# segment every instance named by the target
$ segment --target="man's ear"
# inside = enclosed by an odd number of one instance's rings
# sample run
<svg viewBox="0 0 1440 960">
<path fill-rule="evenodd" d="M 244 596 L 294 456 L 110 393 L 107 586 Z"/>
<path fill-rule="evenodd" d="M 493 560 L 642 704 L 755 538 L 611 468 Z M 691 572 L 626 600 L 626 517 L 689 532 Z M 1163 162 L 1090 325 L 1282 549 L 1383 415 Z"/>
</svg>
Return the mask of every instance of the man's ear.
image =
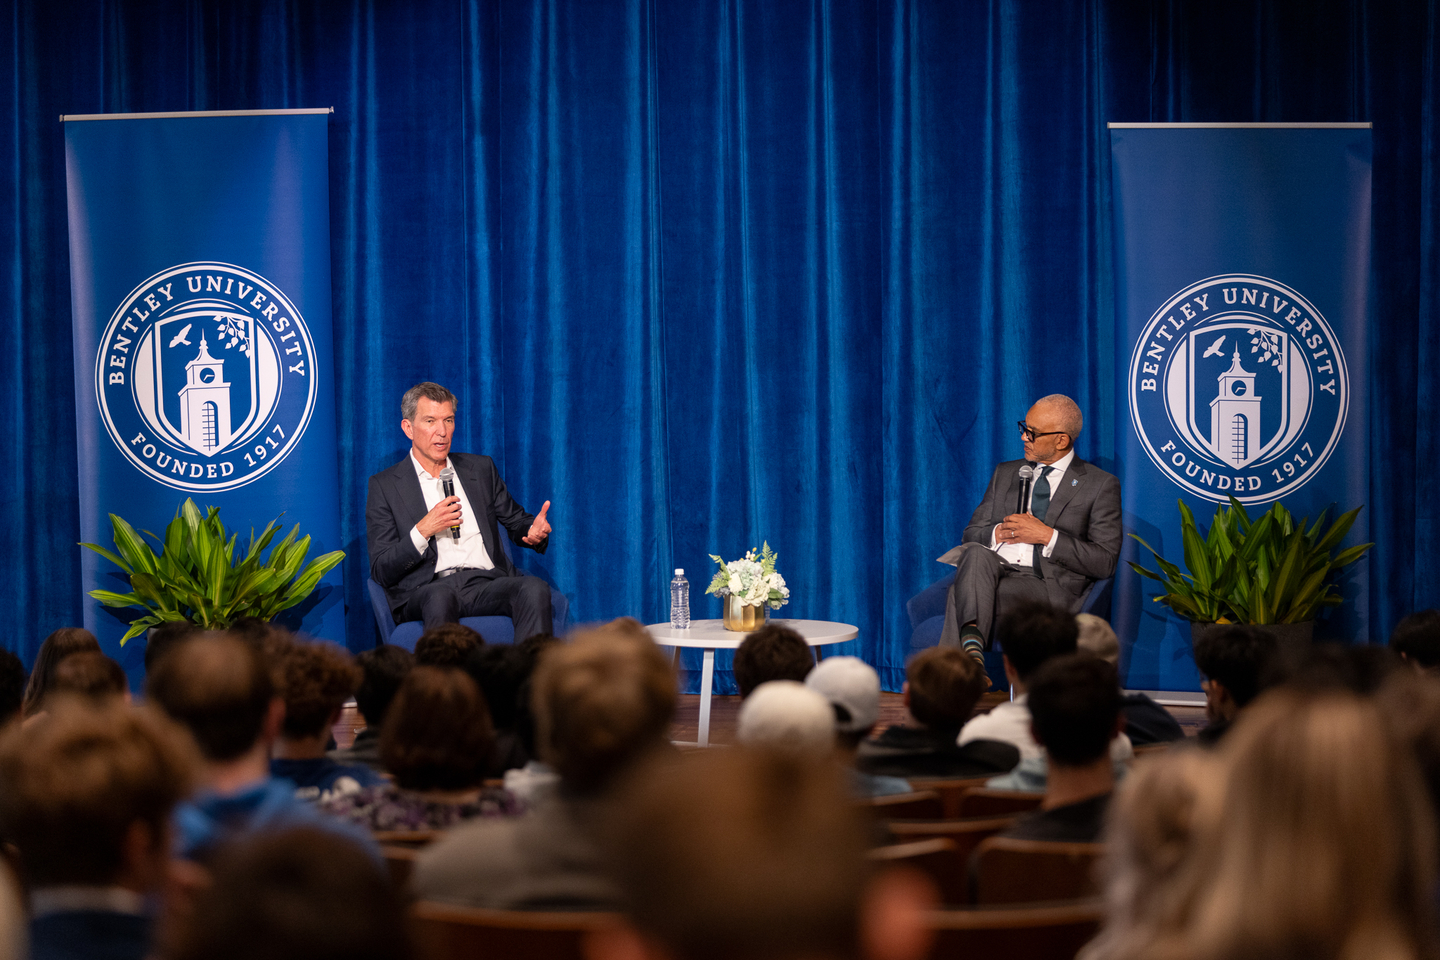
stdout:
<svg viewBox="0 0 1440 960">
<path fill-rule="evenodd" d="M 897 867 L 880 872 L 867 884 L 860 910 L 860 951 L 862 960 L 920 960 L 928 955 L 933 938 L 933 932 L 928 921 L 928 913 L 937 908 L 938 898 L 935 886 L 927 876 L 911 868 Z"/>
<path fill-rule="evenodd" d="M 413 429 L 411 421 L 407 419 L 402 419 L 401 424 L 401 428 L 407 438 L 413 439 Z"/>
<path fill-rule="evenodd" d="M 672 960 L 669 953 L 649 938 L 643 935 L 628 923 L 622 920 L 617 924 L 590 931 L 584 937 L 583 950 L 586 960 Z"/>
</svg>

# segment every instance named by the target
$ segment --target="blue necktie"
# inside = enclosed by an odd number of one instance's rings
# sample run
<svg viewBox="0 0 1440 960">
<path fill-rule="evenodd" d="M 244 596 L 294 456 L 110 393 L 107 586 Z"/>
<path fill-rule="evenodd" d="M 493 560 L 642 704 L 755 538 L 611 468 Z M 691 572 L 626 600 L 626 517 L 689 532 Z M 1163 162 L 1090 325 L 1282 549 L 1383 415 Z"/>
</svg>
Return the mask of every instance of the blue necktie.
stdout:
<svg viewBox="0 0 1440 960">
<path fill-rule="evenodd" d="M 1039 476 L 1036 481 L 1033 488 L 1030 507 L 1030 513 L 1043 522 L 1051 499 L 1051 487 L 1047 474 L 1055 468 L 1048 465 L 1041 467 Z M 1039 564 L 1042 556 L 1043 545 L 1034 545 L 1033 568 L 1038 574 L 1040 570 Z"/>
</svg>

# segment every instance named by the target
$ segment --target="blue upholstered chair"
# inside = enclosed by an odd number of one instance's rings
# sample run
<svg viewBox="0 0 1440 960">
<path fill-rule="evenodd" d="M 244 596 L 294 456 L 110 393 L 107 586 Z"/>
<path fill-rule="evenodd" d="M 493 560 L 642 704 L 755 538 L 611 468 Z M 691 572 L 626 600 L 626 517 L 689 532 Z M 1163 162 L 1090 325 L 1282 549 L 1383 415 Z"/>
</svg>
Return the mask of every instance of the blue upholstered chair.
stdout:
<svg viewBox="0 0 1440 960">
<path fill-rule="evenodd" d="M 910 654 L 938 644 L 943 627 L 948 593 L 956 574 L 953 570 L 907 601 L 906 608 L 912 630 Z M 1093 583 L 1082 603 L 1081 611 L 1095 614 L 1108 619 L 1110 609 L 1113 578 L 1107 578 Z M 991 649 L 985 653 L 986 672 L 1001 687 L 1006 683 L 1001 650 Z"/>
<path fill-rule="evenodd" d="M 367 587 L 373 615 L 383 643 L 401 646 L 412 652 L 425 629 L 421 620 L 409 621 L 397 625 L 394 620 L 385 591 L 376 581 L 367 578 Z M 506 616 L 463 617 L 460 622 L 481 634 L 487 644 L 511 644 L 515 641 L 513 620 Z M 555 634 L 559 635 L 564 629 L 568 615 L 568 598 L 554 588 L 552 583 L 552 613 Z M 505 555 L 513 560 L 510 542 L 506 535 L 498 538 Z"/>
</svg>

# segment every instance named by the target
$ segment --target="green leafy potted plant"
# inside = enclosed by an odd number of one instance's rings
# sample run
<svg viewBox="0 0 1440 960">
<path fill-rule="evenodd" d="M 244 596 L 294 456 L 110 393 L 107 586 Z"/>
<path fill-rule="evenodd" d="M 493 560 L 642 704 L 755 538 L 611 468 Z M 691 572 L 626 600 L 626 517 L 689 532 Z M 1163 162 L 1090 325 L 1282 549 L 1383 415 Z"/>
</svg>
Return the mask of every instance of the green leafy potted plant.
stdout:
<svg viewBox="0 0 1440 960">
<path fill-rule="evenodd" d="M 262 559 L 261 555 L 279 530 L 278 516 L 256 537 L 253 530 L 244 556 L 235 562 L 236 535 L 227 533 L 214 506 L 203 517 L 192 499 L 186 499 L 166 529 L 163 541 L 149 531 L 145 533 L 164 548 L 158 555 L 127 521 L 111 513 L 115 553 L 95 544 L 81 544 L 120 566 L 129 577 L 131 593 L 94 589 L 88 594 L 110 608 L 136 607 L 148 612 L 132 622 L 121 643 L 162 622 L 190 620 L 207 629 L 223 629 L 241 617 L 257 617 L 266 620 L 306 599 L 321 579 L 345 557 L 344 551 L 332 551 L 304 564 L 311 537 L 298 538 L 298 525 Z"/>
<path fill-rule="evenodd" d="M 1290 639 L 1308 641 L 1313 635 L 1313 621 L 1320 608 L 1342 603 L 1331 579 L 1338 571 L 1359 559 L 1374 544 L 1368 543 L 1333 552 L 1348 533 L 1362 508 L 1358 507 L 1328 522 L 1329 507 L 1310 525 L 1308 516 L 1297 522 L 1279 501 L 1253 523 L 1243 506 L 1232 496 L 1227 504 L 1218 505 L 1208 533 L 1201 535 L 1189 506 L 1179 499 L 1185 571 L 1162 557 L 1138 535 L 1130 535 L 1154 554 L 1160 572 L 1129 562 L 1133 571 L 1164 584 L 1165 592 L 1153 598 L 1192 623 L 1192 635 L 1217 624 L 1265 624 Z"/>
</svg>

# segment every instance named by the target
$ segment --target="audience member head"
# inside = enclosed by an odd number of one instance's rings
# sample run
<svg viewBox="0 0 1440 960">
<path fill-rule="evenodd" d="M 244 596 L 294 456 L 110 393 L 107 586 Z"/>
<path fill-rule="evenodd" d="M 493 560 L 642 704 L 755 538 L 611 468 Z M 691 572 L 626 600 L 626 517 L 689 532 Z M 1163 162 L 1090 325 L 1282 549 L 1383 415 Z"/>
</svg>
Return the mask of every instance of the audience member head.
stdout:
<svg viewBox="0 0 1440 960">
<path fill-rule="evenodd" d="M 1347 691 L 1362 696 L 1375 695 L 1393 673 L 1403 668 L 1404 661 L 1387 647 L 1368 645 L 1345 646 L 1337 643 L 1324 643 L 1310 646 L 1300 655 L 1286 658 L 1283 653 L 1276 658 L 1277 667 L 1262 677 L 1262 687 L 1267 688 L 1283 682 L 1286 686 L 1311 692 L 1330 690 Z M 1285 669 L 1278 667 L 1280 661 L 1289 659 Z"/>
<path fill-rule="evenodd" d="M 675 762 L 649 764 L 626 784 L 607 830 L 606 843 L 630 925 L 596 937 L 593 960 L 661 960 L 730 960 L 739 956 L 755 960 L 917 960 L 929 946 L 923 916 L 933 899 L 933 890 L 916 875 L 902 873 L 872 874 L 866 859 L 867 830 L 848 794 L 842 771 L 832 762 L 791 752 L 743 748 L 692 753 Z"/>
<path fill-rule="evenodd" d="M 41 709 L 41 703 L 53 680 L 55 669 L 62 660 L 72 654 L 80 652 L 101 652 L 100 646 L 93 634 L 82 628 L 69 627 L 59 629 L 51 633 L 42 644 L 32 669 L 23 700 L 23 711 L 25 716 L 32 715 Z"/>
<path fill-rule="evenodd" d="M 1202 687 L 1205 691 L 1207 716 L 1213 721 L 1231 720 L 1261 692 L 1268 677 L 1273 674 L 1278 656 L 1278 646 L 1274 634 L 1262 628 L 1236 625 L 1203 634 L 1194 641 L 1193 652 L 1196 665 L 1202 675 Z"/>
<path fill-rule="evenodd" d="M 969 719 L 988 684 L 981 664 L 961 648 L 936 646 L 922 651 L 912 658 L 907 668 L 907 678 L 904 693 L 905 704 L 916 722 L 939 734 L 957 734 Z"/>
<path fill-rule="evenodd" d="M 533 668 L 533 658 L 527 658 L 516 646 L 507 645 L 487 646 L 476 648 L 465 662 L 465 670 L 478 686 L 490 711 L 491 720 L 497 730 L 514 729 L 520 690 Z"/>
<path fill-rule="evenodd" d="M 1198 886 L 1187 927 L 1176 932 L 1193 958 L 1271 957 L 1350 958 L 1433 956 L 1434 822 L 1413 759 L 1384 724 L 1376 704 L 1338 690 L 1314 695 L 1283 689 L 1265 694 L 1241 714 L 1219 754 L 1227 768 L 1223 799 L 1216 816 L 1200 818 L 1195 846 Z"/>
<path fill-rule="evenodd" d="M 75 654 L 64 659 L 56 668 L 49 696 L 68 694 L 98 701 L 127 697 L 129 692 L 128 681 L 123 669 L 117 662 L 101 653 L 90 651 Z"/>
<path fill-rule="evenodd" d="M 253 616 L 238 617 L 226 627 L 225 632 L 259 648 L 264 652 L 273 635 L 278 633 L 286 639 L 290 639 L 289 632 L 261 618 Z"/>
<path fill-rule="evenodd" d="M 536 721 L 533 705 L 533 683 L 535 669 L 544 650 L 559 642 L 552 634 L 537 634 L 513 646 L 524 668 L 524 678 L 517 690 L 515 700 L 516 704 L 513 730 L 520 746 L 528 757 L 538 757 Z"/>
<path fill-rule="evenodd" d="M 1078 653 L 1050 659 L 1033 674 L 1027 689 L 1034 738 L 1045 748 L 1049 764 L 1060 767 L 1082 767 L 1101 761 L 1109 762 L 1108 745 L 1123 726 L 1118 678 L 1114 666 L 1091 655 Z"/>
<path fill-rule="evenodd" d="M 852 656 L 834 656 L 826 658 L 814 667 L 806 678 L 805 685 L 826 697 L 834 711 L 835 729 L 841 745 L 853 749 L 867 737 L 876 724 L 879 713 L 880 681 L 877 672 L 862 660 Z"/>
<path fill-rule="evenodd" d="M 559 773 L 563 788 L 575 794 L 602 792 L 628 764 L 666 742 L 678 695 L 673 668 L 639 623 L 631 618 L 622 618 L 600 628 L 577 633 L 569 643 L 553 645 L 542 654 L 533 682 L 533 705 L 537 722 L 537 744 L 541 757 Z"/>
<path fill-rule="evenodd" d="M 205 632 L 201 627 L 188 620 L 162 622 L 151 628 L 147 633 L 144 655 L 144 665 L 147 676 L 155 669 L 157 662 L 180 642 Z"/>
<path fill-rule="evenodd" d="M 1171 750 L 1138 762 L 1118 790 L 1107 812 L 1104 859 L 1101 866 L 1107 915 L 1102 932 L 1082 956 L 1086 959 L 1142 957 L 1160 931 L 1174 925 L 1190 880 L 1184 876 L 1195 855 L 1194 832 L 1198 809 L 1213 809 L 1221 791 L 1223 772 L 1218 760 L 1210 750 Z"/>
<path fill-rule="evenodd" d="M 18 656 L 7 650 L 0 649 L 0 726 L 19 716 L 23 705 L 25 687 L 27 678 L 22 662 Z"/>
<path fill-rule="evenodd" d="M 414 664 L 413 655 L 402 647 L 386 644 L 364 652 L 356 656 L 355 663 L 361 670 L 362 678 L 355 694 L 358 711 L 365 720 L 367 726 L 377 731 L 382 727 L 386 714 L 404 679 Z"/>
<path fill-rule="evenodd" d="M 797 681 L 777 680 L 761 684 L 742 702 L 737 725 L 737 739 L 741 744 L 820 756 L 832 755 L 836 746 L 835 713 L 829 700 L 819 692 Z"/>
<path fill-rule="evenodd" d="M 1026 688 L 1030 676 L 1049 658 L 1076 652 L 1078 628 L 1074 615 L 1044 603 L 1028 603 L 1019 606 L 1001 618 L 996 627 L 995 637 L 1003 651 L 1012 686 L 1022 689 Z"/>
<path fill-rule="evenodd" d="M 281 663 L 282 684 L 279 693 L 286 706 L 281 736 L 287 740 L 307 740 L 326 735 L 338 718 L 340 710 L 359 685 L 362 674 L 348 653 L 334 644 L 323 642 L 295 642 Z"/>
<path fill-rule="evenodd" d="M 373 860 L 355 844 L 329 831 L 303 827 L 250 835 L 223 850 L 213 864 L 213 883 L 197 897 L 193 910 L 162 955 L 163 960 L 363 960 L 407 960 L 412 954 L 405 911 L 398 893 Z"/>
<path fill-rule="evenodd" d="M 1403 618 L 1396 626 L 1390 638 L 1389 645 L 1393 651 L 1415 667 L 1428 670 L 1440 667 L 1440 609 L 1426 609 Z"/>
<path fill-rule="evenodd" d="M 1434 811 L 1440 816 L 1440 679 L 1427 672 L 1399 671 L 1391 676 L 1378 693 L 1377 701 L 1387 721 L 1401 743 L 1408 747 L 1416 760 Z"/>
<path fill-rule="evenodd" d="M 458 623 L 445 623 L 427 630 L 415 644 L 415 664 L 424 666 L 464 668 L 468 658 L 474 650 L 484 645 L 484 640 L 477 631 Z"/>
<path fill-rule="evenodd" d="M 1119 645 L 1117 635 L 1107 620 L 1090 613 L 1080 613 L 1075 616 L 1078 628 L 1077 643 L 1077 651 L 1088 653 L 1113 665 L 1119 663 Z"/>
<path fill-rule="evenodd" d="M 778 680 L 803 682 L 815 663 L 813 652 L 800 635 L 790 628 L 774 623 L 768 622 L 744 639 L 734 654 L 733 668 L 735 679 L 743 700 L 762 683 Z"/>
<path fill-rule="evenodd" d="M 122 886 L 142 893 L 160 886 L 170 853 L 169 819 L 174 805 L 189 792 L 197 758 L 186 735 L 151 707 L 133 707 L 118 698 L 102 705 L 67 696 L 50 702 L 44 722 L 26 726 L 12 725 L 0 741 L 0 831 L 18 846 L 25 880 L 30 886 Z"/>
<path fill-rule="evenodd" d="M 276 699 L 271 673 L 254 647 L 238 639 L 222 635 L 206 635 L 180 644 L 163 658 L 147 682 L 147 697 L 191 732 L 206 760 L 219 763 L 237 760 L 277 734 L 283 706 Z"/>
<path fill-rule="evenodd" d="M 458 669 L 417 666 L 406 675 L 387 715 L 380 737 L 380 756 L 385 769 L 393 775 L 398 786 L 417 791 L 469 789 L 480 785 L 484 778 L 486 761 L 495 735 L 483 696 L 469 675 Z"/>
</svg>

